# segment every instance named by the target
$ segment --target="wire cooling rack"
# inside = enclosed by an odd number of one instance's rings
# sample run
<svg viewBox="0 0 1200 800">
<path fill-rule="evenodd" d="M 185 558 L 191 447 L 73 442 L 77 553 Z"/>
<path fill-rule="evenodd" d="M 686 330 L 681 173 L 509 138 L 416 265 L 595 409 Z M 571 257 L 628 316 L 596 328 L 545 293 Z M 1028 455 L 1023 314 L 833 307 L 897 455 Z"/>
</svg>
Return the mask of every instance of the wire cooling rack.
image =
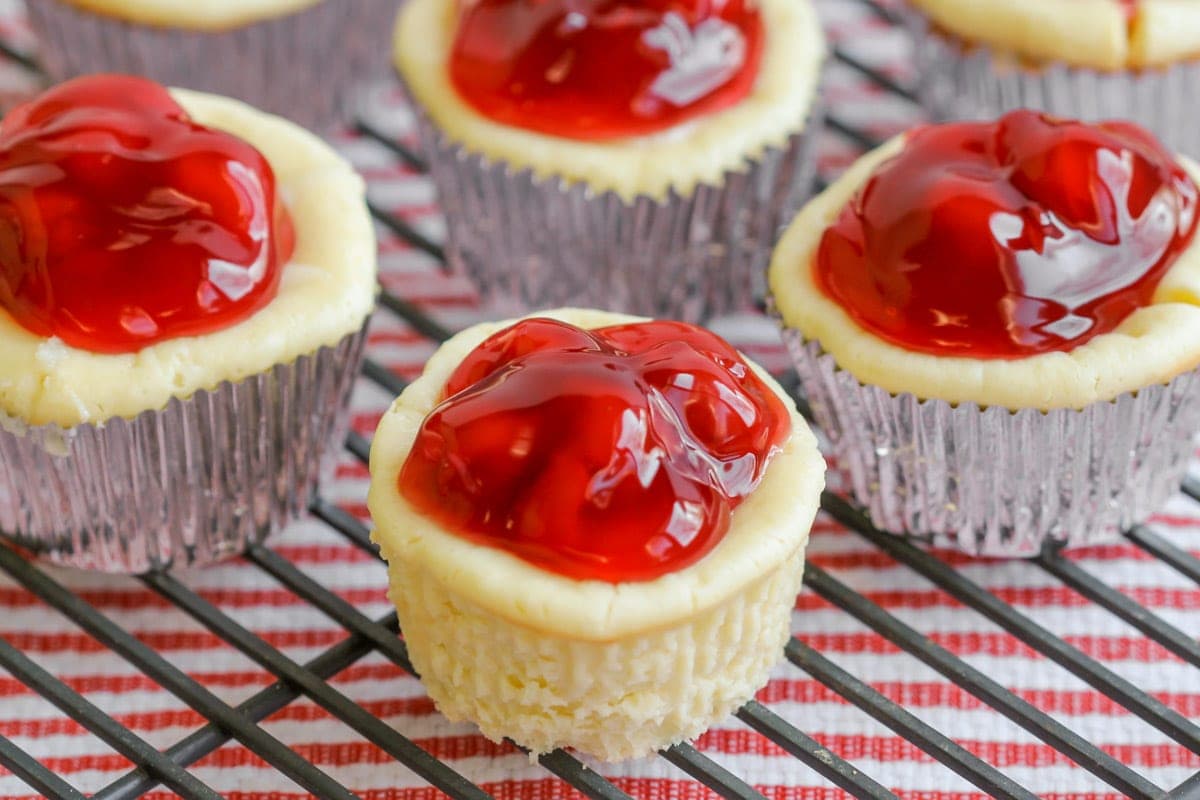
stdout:
<svg viewBox="0 0 1200 800">
<path fill-rule="evenodd" d="M 149 574 L 138 580 L 276 678 L 275 682 L 234 706 L 46 570 L 0 545 L 0 570 L 208 721 L 163 750 L 157 748 L 1 637 L 0 667 L 131 762 L 134 767 L 90 796 L 118 800 L 164 790 L 182 798 L 213 798 L 221 796 L 188 768 L 233 740 L 317 798 L 355 798 L 355 793 L 260 725 L 264 719 L 305 697 L 447 795 L 466 800 L 489 798 L 487 792 L 349 698 L 329 679 L 373 653 L 412 673 L 394 612 L 373 620 L 269 545 L 255 545 L 244 558 L 345 629 L 345 638 L 301 664 L 170 574 Z M 1121 794 L 1133 798 L 1200 798 L 1200 772 L 1177 786 L 1160 786 L 1001 683 L 1002 679 L 968 663 L 819 566 L 809 564 L 804 574 L 807 589 L 915 658 Z M 826 491 L 821 508 L 883 554 L 921 576 L 1046 659 L 1051 660 L 1188 751 L 1200 754 L 1200 726 L 957 570 L 957 563 L 880 532 L 842 496 Z M 808 644 L 793 638 L 784 651 L 789 662 L 990 797 L 1034 798 L 1034 793 L 868 684 L 871 674 L 854 675 Z M 1044 571 L 1096 606 L 1111 613 L 1191 667 L 1200 668 L 1200 642 L 1076 563 L 1051 550 L 1029 560 L 1027 569 Z M 750 701 L 736 713 L 741 721 L 852 797 L 877 799 L 898 797 L 876 780 L 759 701 Z M 765 797 L 757 788 L 690 745 L 677 745 L 660 755 L 696 781 L 697 795 L 744 799 Z M 0 737 L 0 763 L 35 791 L 52 798 L 83 798 L 81 790 L 8 738 Z M 631 796 L 566 751 L 542 755 L 540 766 L 585 797 L 607 800 Z M 1156 532 L 1140 526 L 1126 533 L 1128 544 L 1200 584 L 1200 560 Z M 311 513 L 355 547 L 376 556 L 364 524 L 328 499 L 317 499 Z M 422 336 L 439 343 L 452 333 L 407 300 L 386 292 L 380 297 L 381 314 L 396 314 Z M 372 213 L 383 226 L 434 258 L 442 259 L 441 247 L 404 220 L 373 206 Z M 839 48 L 834 58 L 872 81 L 882 93 L 913 101 L 906 87 Z M 877 144 L 871 134 L 833 114 L 828 128 L 859 150 Z M 411 167 L 424 169 L 419 156 L 365 122 L 359 132 L 380 142 Z M 367 360 L 364 376 L 392 395 L 401 392 L 405 382 L 379 363 Z M 370 442 L 352 433 L 345 444 L 354 458 L 366 463 Z M 1200 501 L 1200 481 L 1189 477 L 1181 488 L 1193 502 Z M 886 8 L 861 0 L 887 25 L 896 22 Z M 8 57 L 34 69 L 36 65 L 19 51 L 0 45 Z"/>
</svg>

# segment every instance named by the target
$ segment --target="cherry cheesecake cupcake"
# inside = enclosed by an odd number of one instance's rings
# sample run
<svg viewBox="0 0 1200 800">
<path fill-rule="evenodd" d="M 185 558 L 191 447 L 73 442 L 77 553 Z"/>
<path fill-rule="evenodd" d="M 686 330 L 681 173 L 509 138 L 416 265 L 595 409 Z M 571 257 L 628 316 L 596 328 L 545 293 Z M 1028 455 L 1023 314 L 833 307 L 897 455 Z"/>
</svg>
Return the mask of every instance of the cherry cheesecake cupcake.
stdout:
<svg viewBox="0 0 1200 800">
<path fill-rule="evenodd" d="M 823 485 L 824 466 L 813 436 L 780 386 L 714 334 L 684 323 L 653 321 L 604 312 L 566 309 L 512 322 L 477 325 L 447 341 L 382 419 L 372 447 L 370 507 L 410 656 L 431 697 L 450 719 L 474 721 L 491 740 L 511 739 L 536 754 L 567 746 L 607 761 L 639 757 L 692 737 L 725 717 L 764 685 L 790 634 L 791 611 L 801 584 L 805 546 Z"/>
<path fill-rule="evenodd" d="M 814 130 L 818 127 L 817 88 L 825 44 L 810 0 L 733 0 L 729 2 L 596 0 L 581 2 L 514 0 L 412 0 L 401 11 L 395 38 L 396 67 L 418 113 L 420 135 L 446 218 L 450 264 L 471 279 L 491 306 L 518 311 L 572 303 L 691 320 L 749 306 L 761 291 L 761 276 L 775 235 L 806 195 L 812 176 Z"/>
<path fill-rule="evenodd" d="M 990 118 L 1014 108 L 1031 107 L 1061 116 L 1095 121 L 1111 118 L 1129 118 L 1151 131 L 1175 151 L 1200 157 L 1200 118 L 1191 112 L 1193 87 L 1200 81 L 1200 4 L 1188 0 L 909 0 L 909 21 L 915 37 L 922 101 L 942 118 Z"/>
<path fill-rule="evenodd" d="M 214 561 L 237 553 L 306 510 L 324 452 L 341 439 L 375 290 L 375 248 L 361 179 L 321 140 L 290 123 L 226 98 L 163 87 L 140 77 L 104 75 L 71 80 L 12 110 L 0 122 L 0 507 L 0 533 L 32 552 L 67 565 L 123 572 Z"/>
<path fill-rule="evenodd" d="M 862 158 L 840 180 L 806 206 L 786 232 L 772 259 L 769 285 L 807 396 L 857 497 L 879 527 L 991 555 L 1029 555 L 1048 543 L 1074 545 L 1102 541 L 1153 513 L 1179 485 L 1200 419 L 1200 301 L 1200 250 L 1196 243 L 1197 166 L 1172 155 L 1150 134 L 1128 121 L 1087 125 L 1021 109 L 994 121 L 956 123 L 915 129 Z"/>
<path fill-rule="evenodd" d="M 384 76 L 387 62 L 386 34 L 400 5 L 396 0 L 34 0 L 26 4 L 30 22 L 40 41 L 39 56 L 48 72 L 58 80 L 96 72 L 115 72 L 141 75 L 163 83 L 234 97 L 323 133 L 347 119 L 357 103 L 356 82 Z"/>
</svg>

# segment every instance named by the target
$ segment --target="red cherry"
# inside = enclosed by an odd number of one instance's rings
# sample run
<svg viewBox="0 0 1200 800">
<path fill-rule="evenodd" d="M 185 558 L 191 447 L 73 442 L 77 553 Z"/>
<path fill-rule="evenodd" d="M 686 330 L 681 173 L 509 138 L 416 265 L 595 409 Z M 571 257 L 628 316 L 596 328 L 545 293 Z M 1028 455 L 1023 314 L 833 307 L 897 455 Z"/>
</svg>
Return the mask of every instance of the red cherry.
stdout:
<svg viewBox="0 0 1200 800">
<path fill-rule="evenodd" d="M 994 123 L 961 123 L 921 129 L 910 135 L 902 152 L 880 166 L 823 235 L 813 269 L 818 285 L 866 329 L 909 350 L 984 358 L 1012 358 L 1073 348 L 1118 326 L 1134 309 L 1149 303 L 1161 278 L 1191 240 L 1195 228 L 1197 189 L 1183 170 L 1152 136 L 1131 123 L 1080 124 L 1023 110 L 1010 113 Z"/>
<path fill-rule="evenodd" d="M 728 529 L 731 511 L 757 486 L 769 459 L 790 431 L 790 418 L 780 399 L 755 375 L 730 346 L 709 332 L 682 323 L 648 322 L 587 331 L 551 319 L 524 320 L 486 340 L 465 359 L 447 383 L 447 398 L 424 422 L 399 478 L 399 490 L 416 508 L 468 539 L 506 550 L 537 565 L 574 578 L 616 582 L 652 579 L 695 562 L 715 546 Z"/>
<path fill-rule="evenodd" d="M 282 265 L 290 256 L 295 237 L 285 210 L 276 200 L 273 169 L 256 149 L 234 136 L 194 124 L 163 87 L 142 78 L 105 75 L 80 78 L 58 86 L 13 111 L 0 123 L 0 304 L 27 330 L 43 337 L 57 336 L 73 347 L 99 352 L 133 352 L 161 340 L 218 331 L 253 314 L 275 297 Z"/>
<path fill-rule="evenodd" d="M 733 105 L 749 94 L 757 77 L 764 37 L 761 14 L 751 0 L 475 0 L 462 10 L 449 64 L 450 78 L 461 96 L 482 114 L 501 123 L 568 138 L 601 140 L 653 133 Z"/>
</svg>

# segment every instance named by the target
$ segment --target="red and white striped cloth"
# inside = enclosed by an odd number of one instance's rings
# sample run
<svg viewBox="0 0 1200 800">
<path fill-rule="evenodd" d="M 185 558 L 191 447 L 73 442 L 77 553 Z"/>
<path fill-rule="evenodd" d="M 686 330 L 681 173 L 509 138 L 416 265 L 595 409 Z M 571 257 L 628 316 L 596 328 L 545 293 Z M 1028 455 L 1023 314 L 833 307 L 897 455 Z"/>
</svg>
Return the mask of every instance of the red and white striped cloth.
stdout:
<svg viewBox="0 0 1200 800">
<path fill-rule="evenodd" d="M 1200 758 L 827 518 L 818 519 L 809 553 L 814 563 L 1167 789 L 1200 770 Z M 795 635 L 1034 792 L 1052 798 L 1118 798 L 1120 794 L 839 610 L 806 591 L 797 600 Z M 165 748 L 205 722 L 199 715 L 6 578 L 0 576 L 0 635 L 153 744 Z M 965 575 L 1185 716 L 1200 719 L 1200 673 L 1030 564 L 950 558 Z M 438 715 L 417 681 L 375 654 L 337 675 L 337 688 L 499 798 L 538 800 L 576 795 L 568 787 L 509 746 L 489 744 L 468 724 L 451 724 Z M 955 800 L 982 797 L 972 786 L 793 666 L 781 665 L 760 697 L 771 709 L 904 798 Z M 56 577 L 233 705 L 274 681 L 273 677 L 134 580 L 53 570 Z M 346 631 L 247 563 L 181 573 L 182 581 L 289 656 L 303 662 L 346 636 Z M 366 799 L 406 800 L 439 796 L 422 780 L 309 701 L 301 699 L 266 720 L 263 727 Z M 132 765 L 10 676 L 0 671 L 0 732 L 84 791 L 95 791 L 130 769 Z M 388 612 L 384 568 L 317 521 L 298 524 L 271 542 L 277 551 L 372 618 Z M 1200 636 L 1200 587 L 1129 544 L 1120 544 L 1078 552 L 1077 563 L 1189 634 Z M 814 800 L 846 796 L 827 781 L 732 718 L 702 737 L 696 746 L 774 799 Z M 380 229 L 384 285 L 393 292 L 418 301 L 452 329 L 477 319 L 468 285 L 444 277 L 431 260 Z M 431 186 L 376 143 L 347 135 L 338 143 L 370 180 L 372 199 L 436 237 L 442 232 Z M 300 798 L 307 794 L 243 747 L 232 742 L 192 768 L 200 779 L 230 798 Z M 852 53 L 904 73 L 905 37 L 868 15 L 856 0 L 820 0 L 828 30 Z M 828 84 L 828 101 L 840 119 L 885 136 L 907 123 L 913 113 L 907 105 L 834 65 Z M 713 795 L 662 759 L 598 768 L 625 790 L 645 798 L 699 798 Z M 372 356 L 407 377 L 416 374 L 434 346 L 384 310 L 377 315 L 371 337 Z M 1154 529 L 1183 548 L 1200 549 L 1200 506 L 1179 496 L 1154 520 Z M 719 328 L 772 369 L 786 362 L 770 324 L 741 318 Z M 347 456 L 326 495 L 365 518 L 366 470 Z M 392 397 L 363 380 L 355 399 L 355 428 L 368 435 Z M 412 122 L 392 88 L 380 87 L 375 120 L 383 130 L 405 138 Z M 15 0 L 0 0 L 0 34 L 29 45 Z M 832 172 L 856 156 L 850 143 L 830 135 L 822 166 Z M 35 797 L 34 792 L 0 768 L 0 798 Z M 14 72 L 0 70 L 0 95 L 26 91 L 29 82 Z"/>
</svg>

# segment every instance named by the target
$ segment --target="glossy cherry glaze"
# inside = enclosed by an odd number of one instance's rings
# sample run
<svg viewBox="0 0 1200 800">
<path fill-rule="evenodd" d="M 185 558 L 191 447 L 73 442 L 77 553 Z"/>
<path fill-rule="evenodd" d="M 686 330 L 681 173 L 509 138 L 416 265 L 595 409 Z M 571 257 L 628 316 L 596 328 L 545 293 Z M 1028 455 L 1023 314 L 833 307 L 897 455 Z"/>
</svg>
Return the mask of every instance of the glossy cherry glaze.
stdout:
<svg viewBox="0 0 1200 800">
<path fill-rule="evenodd" d="M 0 124 L 0 303 L 20 325 L 39 336 L 58 337 L 73 347 L 101 353 L 132 352 L 165 339 L 213 332 L 242 320 L 269 302 L 277 291 L 281 266 L 290 256 L 293 243 L 291 224 L 276 197 L 273 170 L 259 151 L 237 137 L 195 124 L 162 86 L 140 78 L 110 75 L 83 77 L 58 86 L 10 112 Z"/>
<path fill-rule="evenodd" d="M 470 540 L 503 549 L 542 568 L 571 577 L 616 582 L 649 580 L 690 565 L 710 551 L 728 531 L 732 510 L 757 486 L 769 461 L 791 431 L 788 409 L 728 344 L 711 333 L 683 323 L 653 321 L 587 331 L 552 319 L 526 319 L 488 339 L 470 354 L 447 381 L 446 398 L 424 422 L 398 480 L 401 493 L 416 509 Z"/>
<path fill-rule="evenodd" d="M 920 129 L 910 135 L 902 152 L 879 166 L 823 236 L 814 266 L 817 284 L 866 330 L 907 349 L 945 355 L 1006 359 L 1074 348 L 1117 327 L 1131 312 L 1149 303 L 1162 277 L 1193 237 L 1198 189 L 1170 154 L 1147 132 L 1126 121 L 1084 126 L 1023 110 L 1010 113 L 996 122 L 951 124 Z"/>
<path fill-rule="evenodd" d="M 654 133 L 736 104 L 752 90 L 761 63 L 764 34 L 761 14 L 752 0 L 474 0 L 463 5 L 449 64 L 450 77 L 459 94 L 480 113 L 503 124 L 573 139 L 602 140 Z"/>
</svg>

